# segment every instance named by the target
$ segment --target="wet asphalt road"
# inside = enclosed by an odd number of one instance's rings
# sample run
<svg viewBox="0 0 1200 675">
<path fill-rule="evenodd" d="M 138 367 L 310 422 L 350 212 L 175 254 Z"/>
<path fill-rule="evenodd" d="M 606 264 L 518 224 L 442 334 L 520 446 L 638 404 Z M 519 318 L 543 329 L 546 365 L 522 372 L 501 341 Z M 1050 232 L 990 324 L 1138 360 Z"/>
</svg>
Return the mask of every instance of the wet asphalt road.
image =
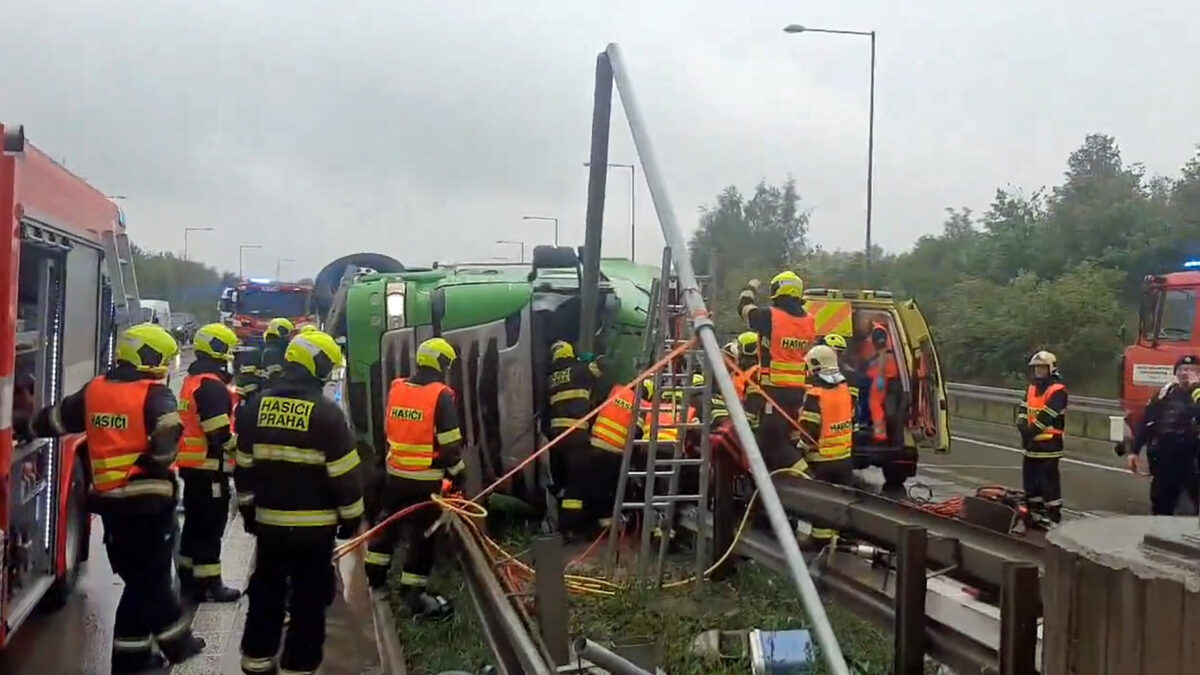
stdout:
<svg viewBox="0 0 1200 675">
<path fill-rule="evenodd" d="M 122 583 L 111 574 L 100 539 L 99 522 L 94 523 L 90 560 L 86 564 L 76 592 L 65 608 L 51 615 L 34 615 L 0 656 L 0 675 L 35 673 L 107 675 L 111 622 Z M 955 424 L 952 451 L 945 455 L 924 455 L 917 481 L 930 488 L 935 500 L 972 492 L 979 486 L 996 484 L 1020 488 L 1020 456 L 1014 431 L 1000 426 L 964 422 Z M 1070 455 L 1061 464 L 1065 506 L 1076 515 L 1148 514 L 1148 478 L 1129 474 L 1114 455 Z M 346 675 L 369 672 L 377 668 L 368 599 L 362 585 L 361 560 L 355 560 L 357 571 L 348 559 L 343 565 L 344 593 L 330 610 L 326 662 L 320 671 L 328 675 Z M 175 673 L 237 673 L 237 639 L 244 616 L 245 599 L 239 603 L 197 618 L 196 630 L 220 629 L 222 646 L 212 644 L 208 654 L 179 669 Z M 226 571 L 241 587 L 249 570 Z M 175 376 L 172 381 L 177 387 L 182 377 Z"/>
<path fill-rule="evenodd" d="M 0 675 L 108 675 L 112 621 L 123 584 L 113 575 L 104 550 L 99 518 L 94 518 L 89 559 L 84 565 L 77 588 L 66 606 L 55 613 L 38 612 L 23 625 L 0 656 Z M 319 673 L 326 675 L 357 675 L 378 671 L 379 664 L 374 639 L 369 596 L 365 584 L 361 555 L 350 555 L 341 561 L 342 592 L 328 611 L 326 655 Z M 211 675 L 240 673 L 238 648 L 247 602 L 245 598 L 233 605 L 204 604 L 193 615 L 193 629 L 209 643 L 204 653 L 166 672 L 172 675 Z M 223 555 L 227 584 L 244 589 L 253 561 L 253 540 L 242 532 L 240 521 L 234 521 L 227 532 Z M 183 376 L 176 373 L 170 380 L 177 393 Z M 186 368 L 191 360 L 186 354 L 179 367 Z"/>
</svg>

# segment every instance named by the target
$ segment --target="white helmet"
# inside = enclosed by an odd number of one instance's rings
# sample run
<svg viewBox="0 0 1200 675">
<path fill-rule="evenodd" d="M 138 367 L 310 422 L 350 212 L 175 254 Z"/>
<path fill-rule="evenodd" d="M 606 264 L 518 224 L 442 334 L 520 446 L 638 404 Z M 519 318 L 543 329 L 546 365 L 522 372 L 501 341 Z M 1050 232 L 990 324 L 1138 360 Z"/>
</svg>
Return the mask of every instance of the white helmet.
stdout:
<svg viewBox="0 0 1200 675">
<path fill-rule="evenodd" d="M 1028 365 L 1030 367 L 1042 365 L 1049 366 L 1052 371 L 1057 369 L 1057 358 L 1052 352 L 1045 350 L 1041 350 L 1032 355 Z"/>
<path fill-rule="evenodd" d="M 837 354 L 834 349 L 824 344 L 820 344 L 811 348 L 805 356 L 805 361 L 811 371 L 826 381 L 835 382 L 841 378 L 841 372 L 839 367 Z"/>
</svg>

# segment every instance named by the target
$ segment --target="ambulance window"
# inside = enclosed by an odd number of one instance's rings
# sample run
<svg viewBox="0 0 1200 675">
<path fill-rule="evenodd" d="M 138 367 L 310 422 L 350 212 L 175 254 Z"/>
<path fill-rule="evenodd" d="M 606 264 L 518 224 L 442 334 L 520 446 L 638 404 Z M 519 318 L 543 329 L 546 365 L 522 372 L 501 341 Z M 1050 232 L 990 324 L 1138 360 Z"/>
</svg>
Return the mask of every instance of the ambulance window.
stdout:
<svg viewBox="0 0 1200 675">
<path fill-rule="evenodd" d="M 1196 301 L 1195 290 L 1166 290 L 1162 301 L 1158 335 L 1158 340 L 1186 342 L 1191 340 L 1196 312 Z"/>
</svg>

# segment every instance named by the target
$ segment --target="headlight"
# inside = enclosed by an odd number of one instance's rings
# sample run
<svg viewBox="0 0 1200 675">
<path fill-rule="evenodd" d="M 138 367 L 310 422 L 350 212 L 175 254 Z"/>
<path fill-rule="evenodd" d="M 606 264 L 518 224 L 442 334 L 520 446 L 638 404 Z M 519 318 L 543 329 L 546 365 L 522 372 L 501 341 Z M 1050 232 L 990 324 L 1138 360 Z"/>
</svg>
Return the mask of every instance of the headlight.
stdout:
<svg viewBox="0 0 1200 675">
<path fill-rule="evenodd" d="M 385 305 L 387 320 L 387 329 L 392 330 L 405 327 L 405 283 L 389 283 L 386 288 Z"/>
</svg>

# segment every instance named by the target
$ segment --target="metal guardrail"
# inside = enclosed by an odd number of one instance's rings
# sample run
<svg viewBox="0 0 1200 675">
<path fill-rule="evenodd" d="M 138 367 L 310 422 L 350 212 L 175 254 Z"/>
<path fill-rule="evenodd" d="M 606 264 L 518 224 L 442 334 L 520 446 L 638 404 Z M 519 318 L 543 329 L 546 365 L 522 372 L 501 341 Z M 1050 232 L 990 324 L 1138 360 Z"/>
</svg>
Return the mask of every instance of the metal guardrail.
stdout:
<svg viewBox="0 0 1200 675">
<path fill-rule="evenodd" d="M 948 382 L 946 386 L 948 395 L 969 399 L 994 402 L 1017 404 L 1024 400 L 1025 392 L 1021 390 L 962 383 Z M 1119 400 L 1071 395 L 1069 403 L 1069 411 L 1099 415 L 1124 415 Z"/>
</svg>

